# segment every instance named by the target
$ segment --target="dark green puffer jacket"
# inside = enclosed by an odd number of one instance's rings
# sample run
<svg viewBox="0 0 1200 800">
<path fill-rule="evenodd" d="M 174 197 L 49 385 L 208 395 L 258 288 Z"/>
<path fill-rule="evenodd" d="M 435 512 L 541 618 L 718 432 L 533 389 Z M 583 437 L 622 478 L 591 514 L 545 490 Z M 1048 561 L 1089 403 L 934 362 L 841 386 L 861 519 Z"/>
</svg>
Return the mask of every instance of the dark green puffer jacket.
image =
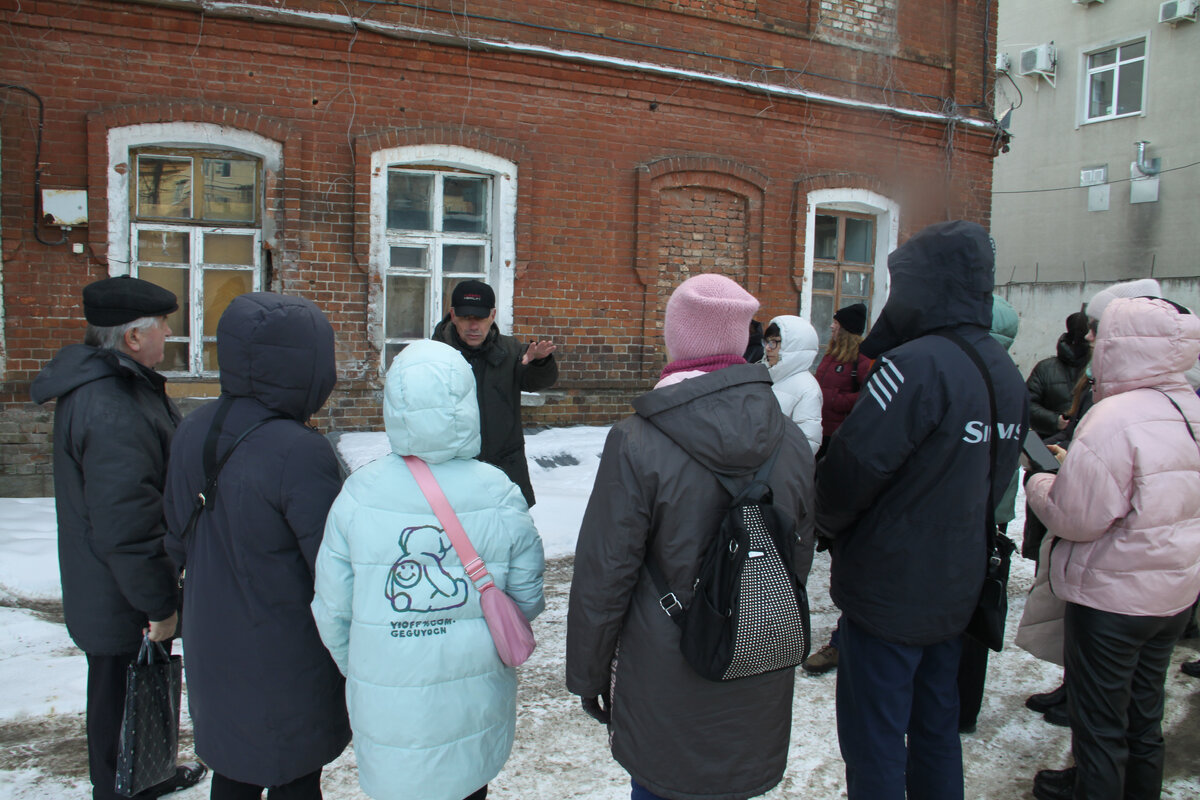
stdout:
<svg viewBox="0 0 1200 800">
<path fill-rule="evenodd" d="M 1074 387 L 1080 375 L 1087 366 L 1089 355 L 1086 345 L 1080 350 L 1073 349 L 1068 340 L 1069 334 L 1065 333 L 1058 339 L 1056 356 L 1037 362 L 1026 383 L 1030 396 L 1030 427 L 1041 436 L 1046 437 L 1059 432 L 1057 423 L 1059 415 L 1065 413 L 1071 406 Z"/>
</svg>

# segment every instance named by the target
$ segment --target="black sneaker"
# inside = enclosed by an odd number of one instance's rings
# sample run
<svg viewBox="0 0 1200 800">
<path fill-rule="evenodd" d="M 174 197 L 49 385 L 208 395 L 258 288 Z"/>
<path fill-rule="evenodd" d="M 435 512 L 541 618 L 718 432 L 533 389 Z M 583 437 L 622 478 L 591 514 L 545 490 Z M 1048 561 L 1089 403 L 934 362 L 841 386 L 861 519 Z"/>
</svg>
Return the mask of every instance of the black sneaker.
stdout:
<svg viewBox="0 0 1200 800">
<path fill-rule="evenodd" d="M 1183 662 L 1180 666 L 1181 672 L 1192 677 L 1200 677 L 1200 660 L 1195 661 Z"/>
</svg>

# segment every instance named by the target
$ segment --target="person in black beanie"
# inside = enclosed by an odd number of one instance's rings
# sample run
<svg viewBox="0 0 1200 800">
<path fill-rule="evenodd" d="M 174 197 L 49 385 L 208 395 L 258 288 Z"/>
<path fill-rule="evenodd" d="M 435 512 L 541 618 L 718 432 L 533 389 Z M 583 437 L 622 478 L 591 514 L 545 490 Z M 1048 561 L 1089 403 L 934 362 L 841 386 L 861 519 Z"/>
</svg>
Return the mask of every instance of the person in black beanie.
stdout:
<svg viewBox="0 0 1200 800">
<path fill-rule="evenodd" d="M 1069 422 L 1066 413 L 1072 404 L 1072 393 L 1081 374 L 1086 368 L 1090 359 L 1091 349 L 1086 339 L 1088 332 L 1088 316 L 1082 312 L 1075 312 L 1066 317 L 1066 331 L 1058 338 L 1055 356 L 1038 361 L 1026 382 L 1031 397 L 1030 416 L 1030 427 L 1043 438 L 1054 435 L 1065 428 Z"/>
<path fill-rule="evenodd" d="M 177 571 L 165 550 L 162 496 L 169 444 L 181 416 L 165 391 L 166 379 L 154 369 L 164 358 L 170 316 L 180 309 L 174 294 L 152 283 L 126 276 L 92 282 L 83 289 L 83 311 L 88 324 L 83 344 L 66 345 L 32 382 L 32 400 L 40 404 L 57 398 L 54 426 L 54 474 L 59 556 L 65 621 L 71 638 L 88 656 L 86 723 L 93 800 L 116 799 L 115 773 L 126 691 L 126 668 L 136 657 L 144 635 L 152 641 L 169 642 L 176 630 L 178 602 Z M 138 798 L 155 797 L 197 784 L 207 770 L 202 764 L 178 765 L 176 776 L 139 794 Z"/>
</svg>

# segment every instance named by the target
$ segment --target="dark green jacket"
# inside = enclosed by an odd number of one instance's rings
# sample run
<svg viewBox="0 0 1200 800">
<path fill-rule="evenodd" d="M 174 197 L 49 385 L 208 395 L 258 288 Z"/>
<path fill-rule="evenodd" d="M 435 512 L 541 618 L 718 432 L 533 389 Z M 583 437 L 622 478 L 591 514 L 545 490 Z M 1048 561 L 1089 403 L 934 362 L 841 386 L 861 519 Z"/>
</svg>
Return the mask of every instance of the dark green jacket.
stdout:
<svg viewBox="0 0 1200 800">
<path fill-rule="evenodd" d="M 1069 409 L 1072 403 L 1074 387 L 1088 363 L 1089 351 L 1087 347 L 1073 349 L 1067 340 L 1068 334 L 1063 334 L 1058 341 L 1056 356 L 1037 362 L 1026 383 L 1030 396 L 1030 427 L 1044 438 L 1058 433 L 1058 417 Z"/>
<path fill-rule="evenodd" d="M 553 355 L 523 366 L 521 360 L 528 346 L 513 337 L 501 334 L 495 323 L 481 348 L 469 348 L 458 336 L 448 314 L 436 327 L 432 338 L 450 345 L 460 351 L 472 367 L 476 381 L 480 413 L 482 445 L 478 460 L 498 466 L 520 488 L 529 506 L 534 505 L 535 499 L 526 462 L 521 414 L 521 391 L 533 392 L 552 387 L 558 378 L 558 367 Z"/>
</svg>

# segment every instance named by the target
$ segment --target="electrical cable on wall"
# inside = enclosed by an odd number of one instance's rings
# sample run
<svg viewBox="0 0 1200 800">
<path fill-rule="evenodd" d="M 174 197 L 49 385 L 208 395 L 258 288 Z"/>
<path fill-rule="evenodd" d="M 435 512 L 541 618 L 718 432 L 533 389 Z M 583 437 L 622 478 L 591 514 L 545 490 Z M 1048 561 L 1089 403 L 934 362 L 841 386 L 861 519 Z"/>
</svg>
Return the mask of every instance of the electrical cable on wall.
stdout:
<svg viewBox="0 0 1200 800">
<path fill-rule="evenodd" d="M 1068 186 L 1063 187 L 1017 190 L 996 190 L 991 193 L 994 195 L 1029 194 L 1086 189 L 1093 188 L 1089 186 Z M 1200 161 L 1198 161 L 1173 168 L 1160 170 L 1156 175 L 1160 175 L 1169 172 L 1177 171 L 1186 169 L 1200 165 Z M 1121 178 L 1106 182 L 1112 184 L 1130 182 L 1135 178 Z"/>
<path fill-rule="evenodd" d="M 54 246 L 65 244 L 68 240 L 65 230 L 58 241 L 48 241 L 42 238 L 40 233 L 39 222 L 41 203 L 41 154 L 44 124 L 44 104 L 42 98 L 34 91 L 26 87 L 13 84 L 0 84 L 0 89 L 17 91 L 22 92 L 32 97 L 37 102 L 38 110 L 38 118 L 35 141 L 34 176 L 34 194 L 32 231 L 37 241 L 43 245 Z"/>
</svg>

